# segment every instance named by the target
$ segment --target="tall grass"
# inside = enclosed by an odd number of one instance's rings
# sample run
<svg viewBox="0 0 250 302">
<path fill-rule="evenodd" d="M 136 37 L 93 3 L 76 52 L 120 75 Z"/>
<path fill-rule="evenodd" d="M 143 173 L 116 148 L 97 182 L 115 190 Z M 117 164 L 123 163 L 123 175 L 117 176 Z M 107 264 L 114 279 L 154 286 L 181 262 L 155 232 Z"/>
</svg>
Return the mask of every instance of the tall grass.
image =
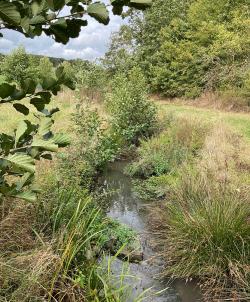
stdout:
<svg viewBox="0 0 250 302">
<path fill-rule="evenodd" d="M 165 213 L 161 216 L 162 223 L 160 243 L 166 263 L 165 274 L 170 275 L 174 278 L 200 278 L 208 301 L 221 301 L 228 300 L 237 301 L 250 299 L 250 226 L 249 222 L 250 212 L 250 196 L 249 183 L 242 181 L 249 172 L 249 156 L 245 155 L 245 150 L 239 137 L 223 126 L 218 125 L 206 139 L 204 145 L 194 164 L 183 167 L 178 180 L 172 187 L 165 209 Z M 156 221 L 158 227 L 160 222 Z"/>
</svg>

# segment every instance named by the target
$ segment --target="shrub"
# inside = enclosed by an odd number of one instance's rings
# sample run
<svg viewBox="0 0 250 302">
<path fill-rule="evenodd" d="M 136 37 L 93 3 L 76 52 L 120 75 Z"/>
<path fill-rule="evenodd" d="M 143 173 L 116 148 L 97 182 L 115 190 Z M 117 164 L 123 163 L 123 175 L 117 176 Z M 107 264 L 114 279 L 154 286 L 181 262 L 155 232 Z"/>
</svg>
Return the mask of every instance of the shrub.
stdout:
<svg viewBox="0 0 250 302">
<path fill-rule="evenodd" d="M 64 181 L 68 180 L 72 183 L 76 183 L 86 188 L 90 188 L 93 184 L 93 181 L 99 173 L 104 169 L 108 162 L 113 161 L 119 152 L 120 144 L 119 140 L 115 134 L 107 129 L 106 130 L 105 121 L 101 119 L 97 111 L 91 107 L 89 103 L 85 102 L 77 106 L 76 112 L 73 115 L 73 121 L 75 126 L 74 133 L 78 138 L 75 144 L 67 154 L 61 154 L 62 162 L 61 172 L 63 176 Z"/>
<path fill-rule="evenodd" d="M 115 77 L 112 83 L 112 92 L 106 96 L 106 106 L 111 115 L 111 124 L 115 132 L 123 138 L 127 142 L 137 144 L 140 138 L 144 137 L 148 137 L 153 134 L 156 123 L 156 110 L 153 104 L 146 100 L 146 87 L 145 80 L 139 68 L 133 68 L 129 73 L 127 79 L 124 75 L 120 74 Z"/>
</svg>

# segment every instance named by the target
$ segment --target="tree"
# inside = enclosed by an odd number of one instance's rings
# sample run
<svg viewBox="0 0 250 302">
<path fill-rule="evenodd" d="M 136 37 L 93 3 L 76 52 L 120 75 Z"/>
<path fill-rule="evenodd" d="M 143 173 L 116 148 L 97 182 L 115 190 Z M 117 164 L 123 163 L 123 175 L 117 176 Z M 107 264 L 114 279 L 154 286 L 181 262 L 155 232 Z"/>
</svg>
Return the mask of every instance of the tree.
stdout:
<svg viewBox="0 0 250 302">
<path fill-rule="evenodd" d="M 133 18 L 130 27 L 135 36 L 135 54 L 139 64 L 145 75 L 152 91 L 161 93 L 169 97 L 198 97 L 204 90 L 217 91 L 230 90 L 247 92 L 247 81 L 249 65 L 249 9 L 248 0 L 223 0 L 219 1 L 213 0 L 155 0 L 151 8 L 145 12 L 143 18 Z M 139 28 L 141 30 L 133 30 Z"/>
<path fill-rule="evenodd" d="M 38 69 L 38 76 L 40 81 L 44 81 L 45 79 L 49 77 L 53 77 L 55 76 L 54 71 L 53 64 L 48 57 L 42 57 L 39 62 Z"/>
<path fill-rule="evenodd" d="M 33 78 L 37 76 L 37 60 L 35 59 L 31 56 L 26 53 L 25 49 L 21 46 L 14 50 L 10 55 L 6 55 L 3 60 L 1 66 L 1 74 L 5 77 L 7 81 L 12 82 L 19 84 L 23 82 L 27 79 L 29 78 Z"/>
<path fill-rule="evenodd" d="M 118 32 L 112 33 L 111 40 L 108 51 L 105 54 L 105 56 L 102 61 L 103 65 L 107 68 L 109 72 L 113 75 L 118 72 L 128 72 L 135 64 L 133 37 L 132 27 L 128 25 L 122 25 Z"/>
<path fill-rule="evenodd" d="M 61 134 L 53 134 L 51 128 L 53 121 L 52 115 L 59 109 L 46 110 L 46 105 L 50 103 L 52 95 L 56 95 L 63 85 L 73 88 L 72 79 L 68 78 L 64 70 L 63 66 L 59 66 L 55 72 L 55 75 L 44 78 L 39 85 L 33 79 L 23 78 L 18 88 L 15 84 L 4 82 L 0 82 L 0 107 L 5 103 L 12 103 L 15 109 L 25 115 L 29 115 L 29 109 L 26 105 L 27 101 L 36 108 L 38 112 L 38 122 L 35 124 L 27 120 L 22 120 L 12 136 L 5 133 L 0 133 L 0 198 L 3 196 L 14 196 L 28 200 L 34 201 L 36 196 L 37 189 L 32 187 L 35 171 L 35 160 L 42 158 L 51 158 L 50 152 L 56 151 L 60 147 L 69 144 L 68 138 Z M 70 0 L 0 0 L 0 35 L 2 38 L 1 30 L 6 29 L 17 31 L 29 38 L 39 36 L 43 33 L 54 38 L 57 42 L 66 44 L 70 38 L 74 38 L 78 37 L 82 26 L 87 26 L 87 20 L 82 18 L 87 15 L 106 25 L 109 21 L 109 14 L 105 4 L 101 2 Z M 114 14 L 121 14 L 125 5 L 142 9 L 150 6 L 151 0 L 111 0 Z M 60 15 L 63 7 L 67 7 L 71 10 L 69 15 Z"/>
<path fill-rule="evenodd" d="M 105 86 L 107 82 L 107 78 L 106 71 L 102 66 L 95 63 L 89 62 L 87 63 L 83 61 L 81 63 L 73 64 L 75 65 L 75 69 L 77 70 L 75 74 L 77 83 L 82 90 L 83 87 L 85 95 L 92 100 L 100 95 L 104 92 Z"/>
</svg>

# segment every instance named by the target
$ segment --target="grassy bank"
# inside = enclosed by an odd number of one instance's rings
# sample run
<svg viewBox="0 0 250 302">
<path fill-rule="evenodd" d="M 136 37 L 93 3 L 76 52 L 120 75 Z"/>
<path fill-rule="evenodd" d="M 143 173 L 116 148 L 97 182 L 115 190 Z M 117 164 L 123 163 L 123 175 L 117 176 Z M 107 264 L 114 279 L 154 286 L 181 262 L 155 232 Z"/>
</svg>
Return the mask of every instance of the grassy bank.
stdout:
<svg viewBox="0 0 250 302">
<path fill-rule="evenodd" d="M 181 116 L 182 115 L 186 115 L 202 119 L 206 121 L 210 121 L 213 123 L 220 121 L 224 122 L 235 129 L 241 134 L 244 135 L 250 142 L 250 114 L 242 112 L 242 113 L 230 111 L 224 111 L 213 109 L 205 108 L 201 108 L 190 105 L 181 104 L 175 103 L 171 103 L 161 100 L 155 101 L 159 107 L 161 112 L 173 112 L 177 115 Z"/>
<path fill-rule="evenodd" d="M 162 113 L 162 120 L 165 127 L 160 133 L 151 139 L 143 142 L 138 150 L 137 160 L 128 167 L 127 172 L 138 177 L 135 183 L 135 189 L 140 196 L 153 202 L 161 200 L 152 207 L 151 224 L 156 237 L 156 245 L 165 261 L 166 267 L 162 275 L 186 279 L 199 278 L 206 301 L 244 301 L 250 299 L 250 277 L 249 273 L 250 261 L 250 230 L 248 221 L 250 216 L 250 160 L 247 124 L 249 120 L 249 116 L 242 114 L 220 112 L 180 105 L 173 105 L 159 104 L 160 108 L 167 113 L 167 120 Z"/>
</svg>

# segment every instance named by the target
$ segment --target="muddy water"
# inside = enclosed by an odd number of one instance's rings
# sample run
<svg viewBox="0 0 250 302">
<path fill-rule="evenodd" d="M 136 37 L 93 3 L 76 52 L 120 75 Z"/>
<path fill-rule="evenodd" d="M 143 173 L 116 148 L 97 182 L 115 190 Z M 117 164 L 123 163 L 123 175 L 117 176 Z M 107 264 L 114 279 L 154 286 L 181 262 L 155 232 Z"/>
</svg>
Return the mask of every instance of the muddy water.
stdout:
<svg viewBox="0 0 250 302">
<path fill-rule="evenodd" d="M 149 243 L 153 238 L 148 229 L 148 224 L 145 203 L 133 194 L 131 178 L 124 174 L 124 169 L 127 163 L 125 162 L 116 162 L 109 166 L 109 168 L 105 171 L 103 179 L 104 190 L 114 190 L 114 192 L 109 199 L 108 216 L 117 220 L 129 226 L 138 232 L 140 236 L 143 248 L 144 257 L 144 261 L 139 264 L 130 263 L 129 267 L 131 275 L 138 277 L 131 282 L 130 283 L 133 288 L 133 295 L 136 296 L 146 289 L 151 288 L 142 301 L 149 302 L 195 302 L 200 301 L 200 292 L 195 284 L 178 281 L 171 283 L 166 280 L 161 282 L 159 276 L 162 270 L 162 263 L 160 257 L 155 257 L 155 253 L 150 247 Z M 117 259 L 113 265 L 114 271 L 118 273 L 122 266 L 122 262 Z M 133 298 L 129 298 L 129 302 L 133 302 Z"/>
</svg>

